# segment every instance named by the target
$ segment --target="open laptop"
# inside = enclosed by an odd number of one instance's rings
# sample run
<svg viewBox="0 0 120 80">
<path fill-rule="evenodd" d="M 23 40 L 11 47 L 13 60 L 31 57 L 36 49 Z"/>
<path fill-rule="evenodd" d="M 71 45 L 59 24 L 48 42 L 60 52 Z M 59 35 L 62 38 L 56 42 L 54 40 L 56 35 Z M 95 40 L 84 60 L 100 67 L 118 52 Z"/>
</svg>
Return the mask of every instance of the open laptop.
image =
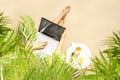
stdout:
<svg viewBox="0 0 120 80">
<path fill-rule="evenodd" d="M 47 19 L 42 17 L 40 23 L 39 29 L 37 35 L 37 40 L 34 42 L 42 41 L 46 42 L 46 40 L 48 44 L 47 44 L 46 48 L 41 50 L 37 50 L 37 52 L 42 53 L 44 53 L 48 55 L 52 56 L 52 54 L 55 50 L 59 42 L 63 32 L 64 32 L 65 28 L 55 23 L 54 23 L 51 21 Z"/>
</svg>

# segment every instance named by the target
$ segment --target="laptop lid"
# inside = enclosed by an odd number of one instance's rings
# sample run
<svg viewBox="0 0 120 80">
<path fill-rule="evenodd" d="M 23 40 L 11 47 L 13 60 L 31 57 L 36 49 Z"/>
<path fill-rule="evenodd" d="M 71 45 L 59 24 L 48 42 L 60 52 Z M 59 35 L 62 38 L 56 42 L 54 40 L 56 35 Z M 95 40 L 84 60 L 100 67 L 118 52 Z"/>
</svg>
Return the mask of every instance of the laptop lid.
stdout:
<svg viewBox="0 0 120 80">
<path fill-rule="evenodd" d="M 38 31 L 54 39 L 58 41 L 60 41 L 60 39 L 62 35 L 63 31 L 64 33 L 65 28 L 47 19 L 42 17 L 41 20 L 40 27 L 39 25 L 39 30 Z"/>
</svg>

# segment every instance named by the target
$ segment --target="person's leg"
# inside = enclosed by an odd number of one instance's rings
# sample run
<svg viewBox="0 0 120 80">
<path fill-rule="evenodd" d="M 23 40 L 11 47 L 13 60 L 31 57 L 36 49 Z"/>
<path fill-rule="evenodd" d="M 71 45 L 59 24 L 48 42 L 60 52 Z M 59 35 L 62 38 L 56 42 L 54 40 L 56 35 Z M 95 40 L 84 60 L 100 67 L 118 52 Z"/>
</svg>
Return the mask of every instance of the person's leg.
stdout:
<svg viewBox="0 0 120 80">
<path fill-rule="evenodd" d="M 60 24 L 63 19 L 63 23 L 66 16 L 69 12 L 71 7 L 70 6 L 66 6 L 65 9 L 63 9 L 59 16 L 55 18 L 56 19 L 52 21 L 55 22 L 53 23 Z"/>
<path fill-rule="evenodd" d="M 53 22 L 54 22 L 59 25 L 62 26 L 63 26 L 64 22 L 64 20 L 66 16 L 70 10 L 70 6 L 67 6 L 61 13 Z M 60 41 L 55 51 L 55 54 L 59 55 L 61 53 L 63 44 L 65 38 L 66 30 L 65 30 L 61 37 Z"/>
</svg>

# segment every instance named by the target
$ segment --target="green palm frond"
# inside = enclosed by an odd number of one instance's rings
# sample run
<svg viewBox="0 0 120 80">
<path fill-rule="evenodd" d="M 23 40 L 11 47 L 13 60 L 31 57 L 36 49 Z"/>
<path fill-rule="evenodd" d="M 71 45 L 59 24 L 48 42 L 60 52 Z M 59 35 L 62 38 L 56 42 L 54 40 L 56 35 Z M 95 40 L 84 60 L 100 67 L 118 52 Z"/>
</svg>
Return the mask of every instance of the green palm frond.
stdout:
<svg viewBox="0 0 120 80">
<path fill-rule="evenodd" d="M 98 79 L 103 80 L 119 80 L 120 76 L 119 72 L 120 74 L 119 70 L 120 71 L 118 68 L 118 64 L 120 66 L 118 62 L 117 56 L 115 60 L 110 54 L 105 54 L 101 52 L 100 53 L 100 57 L 98 57 L 100 58 L 96 57 L 93 59 L 92 60 L 94 67 L 94 68 L 87 70 L 93 73 L 91 74 L 86 76 L 87 78 L 87 80 L 100 80 Z"/>
<path fill-rule="evenodd" d="M 3 66 L 3 76 L 4 74 L 3 78 L 6 80 L 22 80 L 27 71 L 34 65 L 35 65 L 36 61 L 35 63 L 35 58 L 31 49 L 36 36 L 34 35 L 36 35 L 36 31 L 34 25 L 34 23 L 31 17 L 21 17 L 19 24 L 19 26 L 17 30 L 6 31 L 6 33 L 2 34 L 2 36 L 0 38 L 0 62 Z"/>
<path fill-rule="evenodd" d="M 16 39 L 16 33 L 14 31 L 10 31 L 12 32 L 9 32 L 1 37 L 0 40 L 0 57 L 1 57 L 6 54 L 11 52 L 12 50 L 13 52 L 13 48 L 14 50 L 16 43 L 17 45 L 17 39 L 16 41 L 17 37 Z"/>
<path fill-rule="evenodd" d="M 34 67 L 34 66 L 36 63 L 34 55 L 30 54 L 30 52 L 27 56 L 23 54 L 25 53 L 27 52 L 21 51 L 18 52 L 22 54 L 23 55 L 18 55 L 20 56 L 15 55 L 16 57 L 13 56 L 13 58 L 11 58 L 8 64 L 4 64 L 3 67 L 3 75 L 5 76 L 3 76 L 5 80 L 23 80 L 24 77 L 29 70 L 33 67 Z"/>
<path fill-rule="evenodd" d="M 87 77 L 91 78 L 90 80 L 94 79 L 96 80 L 100 80 L 98 79 L 103 80 L 119 80 L 120 78 L 120 68 L 117 66 L 120 66 L 120 32 L 118 31 L 119 32 L 114 33 L 116 32 L 113 32 L 113 36 L 108 38 L 105 42 L 106 45 L 108 46 L 107 49 L 106 49 L 102 52 L 100 52 L 100 57 L 98 58 L 99 57 L 95 57 L 93 60 L 92 58 L 94 69 L 90 69 L 90 70 L 93 74 L 88 75 Z"/>
<path fill-rule="evenodd" d="M 108 53 L 112 55 L 113 57 L 117 57 L 118 55 L 118 60 L 120 64 L 120 31 L 117 32 L 115 32 L 117 33 L 113 32 L 113 36 L 108 38 L 105 43 L 108 45 L 108 49 L 107 49 L 102 52 L 107 53 Z"/>
<path fill-rule="evenodd" d="M 90 71 L 91 74 L 87 75 L 86 74 L 87 80 L 119 80 L 120 78 L 120 68 L 117 66 L 120 66 L 120 32 L 118 31 L 119 32 L 114 33 L 116 32 L 113 32 L 113 36 L 108 38 L 109 39 L 105 40 L 105 44 L 107 45 L 107 49 L 103 50 L 105 51 L 100 52 L 100 57 L 94 56 L 96 57 L 92 59 L 93 64 L 93 68 L 86 71 L 90 72 L 88 71 Z M 83 77 L 82 75 L 80 79 L 83 79 L 84 75 Z"/>
<path fill-rule="evenodd" d="M 24 79 L 25 80 L 73 80 L 74 79 L 73 74 L 74 76 L 75 69 L 74 69 L 69 65 L 65 63 L 65 61 L 60 59 L 60 56 L 53 56 L 52 58 L 50 57 L 42 58 L 39 60 L 37 65 L 35 66 L 37 67 L 32 68 L 26 75 Z"/>
<path fill-rule="evenodd" d="M 8 17 L 3 15 L 3 12 L 1 12 L 0 15 L 0 37 L 5 34 L 7 34 L 5 33 L 11 30 L 11 29 L 6 27 L 9 21 Z"/>
<path fill-rule="evenodd" d="M 19 33 L 18 31 L 19 36 L 21 39 L 21 41 L 19 41 L 26 45 L 26 49 L 27 48 L 33 45 L 33 43 L 35 40 L 37 32 L 35 28 L 34 22 L 32 18 L 28 16 L 26 17 L 21 16 L 20 19 L 19 24 L 18 28 L 19 27 L 18 29 Z"/>
<path fill-rule="evenodd" d="M 7 26 L 9 22 L 9 21 L 8 17 L 3 15 L 3 12 L 1 12 L 0 15 L 0 57 L 4 55 L 5 54 L 7 54 L 7 51 L 10 50 L 10 49 L 12 46 L 11 42 L 12 44 L 11 40 L 11 36 L 13 39 L 12 35 L 13 36 L 12 32 L 13 33 L 11 29 L 5 26 Z M 10 46 L 11 46 L 11 47 L 10 48 Z"/>
<path fill-rule="evenodd" d="M 18 39 L 16 31 L 11 29 L 7 27 L 7 25 L 9 22 L 9 21 L 8 17 L 4 16 L 3 13 L 0 13 L 0 55 L 1 59 L 0 57 L 0 62 L 4 62 L 5 61 L 1 61 L 4 55 L 6 57 L 5 55 L 8 55 L 6 54 L 10 55 L 12 53 L 13 54 L 15 50 L 15 46 L 16 46 L 19 39 Z"/>
<path fill-rule="evenodd" d="M 12 34 L 12 32 L 10 28 L 7 27 L 9 21 L 9 19 L 8 19 L 9 18 L 3 15 L 3 12 L 0 13 L 0 80 L 3 80 L 3 66 L 2 66 L 4 63 L 6 63 L 7 61 L 9 61 L 8 56 L 4 56 L 8 54 L 10 54 L 11 48 L 12 47 L 12 44 L 11 45 L 12 41 L 9 38 L 10 38 L 10 36 L 12 36 L 11 34 Z M 8 43 L 7 43 L 8 40 Z M 9 40 L 8 39 L 9 39 Z"/>
</svg>

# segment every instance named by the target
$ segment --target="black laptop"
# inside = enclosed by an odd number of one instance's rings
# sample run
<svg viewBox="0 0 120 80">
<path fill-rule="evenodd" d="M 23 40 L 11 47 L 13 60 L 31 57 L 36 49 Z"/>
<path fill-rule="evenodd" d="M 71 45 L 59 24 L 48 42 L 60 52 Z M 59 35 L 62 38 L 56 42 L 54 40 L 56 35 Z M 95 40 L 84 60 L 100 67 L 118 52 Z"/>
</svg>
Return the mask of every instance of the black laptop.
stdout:
<svg viewBox="0 0 120 80">
<path fill-rule="evenodd" d="M 39 51 L 43 53 L 47 54 L 51 56 L 54 51 L 56 48 L 58 44 L 63 33 L 65 29 L 65 28 L 47 19 L 42 17 L 40 23 L 39 27 L 38 34 L 36 42 L 41 41 L 47 41 L 48 43 L 45 49 L 39 50 L 38 49 L 38 53 Z"/>
<path fill-rule="evenodd" d="M 56 40 L 60 41 L 61 36 L 65 29 L 65 28 L 47 19 L 42 17 L 41 20 L 40 27 L 39 25 L 39 30 L 38 31 L 50 37 L 55 39 Z"/>
</svg>

